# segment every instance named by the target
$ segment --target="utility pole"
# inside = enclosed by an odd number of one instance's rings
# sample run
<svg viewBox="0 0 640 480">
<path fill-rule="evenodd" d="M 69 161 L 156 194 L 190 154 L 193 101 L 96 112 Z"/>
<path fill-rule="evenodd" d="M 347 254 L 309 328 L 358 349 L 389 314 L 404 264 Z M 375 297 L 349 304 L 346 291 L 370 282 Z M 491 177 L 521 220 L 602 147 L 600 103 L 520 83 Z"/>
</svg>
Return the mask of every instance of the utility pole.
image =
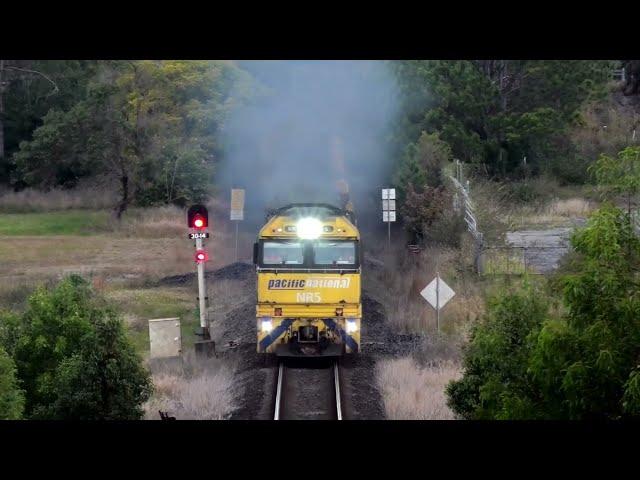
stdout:
<svg viewBox="0 0 640 480">
<path fill-rule="evenodd" d="M 244 219 L 245 189 L 231 189 L 231 199 L 230 220 L 235 223 L 235 261 L 238 262 L 238 233 L 239 227 L 238 223 Z"/>
<path fill-rule="evenodd" d="M 235 224 L 235 262 L 239 261 L 238 260 L 238 221 L 236 221 Z"/>
<path fill-rule="evenodd" d="M 198 295 L 199 307 L 200 327 L 202 328 L 203 340 L 207 340 L 210 339 L 209 326 L 206 304 L 206 295 L 205 278 L 204 261 L 206 258 L 206 254 L 199 254 L 203 256 L 199 257 L 197 252 L 196 255 L 197 270 L 198 286 Z M 202 238 L 195 238 L 196 252 L 204 251 Z"/>
<path fill-rule="evenodd" d="M 436 315 L 437 331 L 439 334 L 440 328 L 440 307 L 439 303 L 440 297 L 440 293 L 439 289 L 440 285 L 440 279 L 439 272 L 438 270 L 436 277 Z"/>
</svg>

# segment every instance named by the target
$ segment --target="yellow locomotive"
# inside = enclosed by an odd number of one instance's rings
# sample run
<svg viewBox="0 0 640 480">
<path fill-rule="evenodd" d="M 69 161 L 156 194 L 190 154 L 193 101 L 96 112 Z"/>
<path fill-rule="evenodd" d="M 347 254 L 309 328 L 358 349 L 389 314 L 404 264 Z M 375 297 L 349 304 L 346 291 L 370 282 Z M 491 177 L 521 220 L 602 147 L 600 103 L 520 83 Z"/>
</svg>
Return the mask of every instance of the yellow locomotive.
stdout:
<svg viewBox="0 0 640 480">
<path fill-rule="evenodd" d="M 360 330 L 362 314 L 361 295 L 361 253 L 359 232 L 354 223 L 352 213 L 327 204 L 291 204 L 275 211 L 260 231 L 258 240 L 254 245 L 254 261 L 257 273 L 257 352 L 282 356 L 338 356 L 360 352 Z"/>
</svg>

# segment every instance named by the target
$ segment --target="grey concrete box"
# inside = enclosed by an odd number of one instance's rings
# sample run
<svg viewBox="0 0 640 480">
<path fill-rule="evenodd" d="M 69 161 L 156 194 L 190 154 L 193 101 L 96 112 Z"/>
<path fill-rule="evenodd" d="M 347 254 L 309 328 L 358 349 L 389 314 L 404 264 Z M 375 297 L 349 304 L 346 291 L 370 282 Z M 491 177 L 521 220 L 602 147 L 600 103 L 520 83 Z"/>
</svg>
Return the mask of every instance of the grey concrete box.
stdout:
<svg viewBox="0 0 640 480">
<path fill-rule="evenodd" d="M 167 318 L 163 319 L 155 319 L 149 320 L 150 356 L 150 358 L 163 358 L 176 357 L 181 355 L 181 331 L 179 318 Z"/>
</svg>

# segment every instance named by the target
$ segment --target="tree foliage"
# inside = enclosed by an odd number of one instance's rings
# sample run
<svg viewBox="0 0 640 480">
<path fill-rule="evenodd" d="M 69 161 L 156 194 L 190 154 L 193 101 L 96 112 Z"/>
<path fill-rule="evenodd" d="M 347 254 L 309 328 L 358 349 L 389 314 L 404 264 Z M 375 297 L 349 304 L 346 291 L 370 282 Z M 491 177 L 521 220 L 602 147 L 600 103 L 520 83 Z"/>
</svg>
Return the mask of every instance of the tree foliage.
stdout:
<svg viewBox="0 0 640 480">
<path fill-rule="evenodd" d="M 535 400 L 535 396 L 530 394 L 535 390 L 531 376 L 527 370 L 528 359 L 533 348 L 531 334 L 539 329 L 546 318 L 548 308 L 543 295 L 532 287 L 527 287 L 521 292 L 509 292 L 491 299 L 488 305 L 488 312 L 484 319 L 474 327 L 469 343 L 464 351 L 464 377 L 446 387 L 450 406 L 457 414 L 467 419 L 491 419 L 536 418 L 538 414 L 532 404 Z"/>
<path fill-rule="evenodd" d="M 603 96 L 610 66 L 608 62 L 578 61 L 537 61 L 491 60 L 487 61 L 415 61 L 399 62 L 395 67 L 405 102 L 405 116 L 400 125 L 400 136 L 410 142 L 419 137 L 422 131 L 439 132 L 442 139 L 449 144 L 454 156 L 462 161 L 481 165 L 489 174 L 502 176 L 515 173 L 521 168 L 525 156 L 527 164 L 535 171 L 550 169 L 555 161 L 571 153 L 562 138 L 568 127 L 575 121 L 578 111 L 584 103 Z"/>
<path fill-rule="evenodd" d="M 0 420 L 13 420 L 20 419 L 22 415 L 24 407 L 24 393 L 19 387 L 16 375 L 15 365 L 12 359 L 0 345 Z"/>
<path fill-rule="evenodd" d="M 1 318 L 3 327 L 0 339 L 15 361 L 19 378 L 25 391 L 25 414 L 32 418 L 137 418 L 141 416 L 140 406 L 150 395 L 149 378 L 132 346 L 125 337 L 121 321 L 113 310 L 94 294 L 88 283 L 78 276 L 71 276 L 60 282 L 52 291 L 41 287 L 29 297 L 26 311 L 22 315 L 6 314 Z"/>
<path fill-rule="evenodd" d="M 408 145 L 403 161 L 395 176 L 394 184 L 399 190 L 400 213 L 402 214 L 405 227 L 408 231 L 417 236 L 422 237 L 425 229 L 429 227 L 443 215 L 445 209 L 452 202 L 445 186 L 443 168 L 451 159 L 451 151 L 448 145 L 440 139 L 437 133 L 430 134 L 423 132 L 416 143 Z"/>
<path fill-rule="evenodd" d="M 616 158 L 610 156 L 605 154 L 601 154 L 597 162 L 591 166 L 590 170 L 594 173 L 599 186 L 600 186 L 605 194 L 621 194 L 626 196 L 628 204 L 628 213 L 630 213 L 631 200 L 639 194 L 640 190 L 640 147 L 636 146 L 630 146 L 619 152 Z"/>
<path fill-rule="evenodd" d="M 633 233 L 629 215 L 611 205 L 606 205 L 593 214 L 586 227 L 573 235 L 572 244 L 576 253 L 571 272 L 560 278 L 565 314 L 546 319 L 537 296 L 507 295 L 491 304 L 485 322 L 476 328 L 465 356 L 464 378 L 451 384 L 447 390 L 452 408 L 464 418 L 537 418 L 570 419 L 640 417 L 640 381 L 638 363 L 640 356 L 640 300 L 638 278 L 640 263 L 640 241 Z"/>
<path fill-rule="evenodd" d="M 116 318 L 109 316 L 95 320 L 92 331 L 84 338 L 79 351 L 61 362 L 51 385 L 56 394 L 53 402 L 36 411 L 36 415 L 44 418 L 90 420 L 130 420 L 142 418 L 143 412 L 141 406 L 149 397 L 152 389 L 148 374 L 142 366 L 139 358 L 133 347 L 127 339 L 121 322 Z"/>
<path fill-rule="evenodd" d="M 549 398 L 550 406 L 559 410 L 565 418 L 577 419 L 594 417 L 617 418 L 627 415 L 638 416 L 640 412 L 631 401 L 625 408 L 623 398 L 635 398 L 637 383 L 633 380 L 640 356 L 640 298 L 637 272 L 640 265 L 640 240 L 633 234 L 629 216 L 611 205 L 605 205 L 590 218 L 587 227 L 574 235 L 571 243 L 579 256 L 575 272 L 564 277 L 563 296 L 568 313 L 559 321 L 543 328 L 531 358 L 531 370 L 539 382 L 542 393 Z M 550 396 L 555 392 L 561 392 L 561 396 Z"/>
<path fill-rule="evenodd" d="M 222 151 L 217 138 L 227 112 L 235 100 L 232 95 L 238 70 L 226 62 L 194 61 L 120 61 L 116 62 L 101 62 L 86 89 L 86 95 L 67 109 L 53 109 L 43 118 L 43 125 L 34 131 L 32 140 L 23 142 L 14 157 L 16 169 L 15 176 L 29 185 L 43 187 L 59 186 L 72 187 L 88 176 L 103 175 L 121 192 L 121 199 L 115 210 L 119 216 L 132 201 L 142 206 L 160 203 L 184 203 L 203 200 L 209 188 L 217 159 Z"/>
<path fill-rule="evenodd" d="M 0 75 L 0 82 L 4 82 L 4 89 L 0 86 L 0 94 L 5 111 L 0 113 L 0 124 L 3 128 L 4 138 L 4 158 L 0 154 L 0 178 L 3 183 L 8 181 L 14 170 L 14 165 L 11 161 L 12 156 L 19 148 L 20 142 L 30 139 L 34 130 L 42 125 L 44 116 L 52 109 L 67 110 L 84 97 L 89 79 L 95 74 L 97 61 L 51 60 L 44 61 L 32 60 L 4 60 Z M 18 178 L 17 187 L 24 184 Z"/>
</svg>

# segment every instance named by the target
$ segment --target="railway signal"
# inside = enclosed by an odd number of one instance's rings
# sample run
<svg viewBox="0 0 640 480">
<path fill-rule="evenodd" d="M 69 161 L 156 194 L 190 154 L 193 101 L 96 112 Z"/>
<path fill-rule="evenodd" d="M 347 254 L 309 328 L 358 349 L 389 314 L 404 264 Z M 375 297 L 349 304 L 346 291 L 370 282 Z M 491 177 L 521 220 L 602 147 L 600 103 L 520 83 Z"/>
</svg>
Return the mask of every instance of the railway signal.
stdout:
<svg viewBox="0 0 640 480">
<path fill-rule="evenodd" d="M 208 261 L 208 256 L 207 252 L 203 249 L 198 249 L 200 250 L 196 250 L 195 259 L 196 263 L 199 264 Z"/>
<path fill-rule="evenodd" d="M 188 227 L 196 230 L 201 231 L 207 229 L 208 225 L 208 211 L 206 207 L 202 205 L 194 205 L 189 208 L 187 213 Z"/>
<path fill-rule="evenodd" d="M 190 230 L 189 238 L 195 240 L 195 252 L 194 259 L 197 266 L 198 290 L 198 297 L 200 324 L 200 330 L 197 334 L 201 336 L 202 340 L 195 342 L 196 353 L 204 353 L 208 355 L 215 347 L 213 342 L 210 337 L 209 321 L 207 311 L 204 264 L 209 260 L 209 256 L 204 247 L 203 240 L 209 237 L 209 233 L 206 231 L 209 226 L 208 209 L 202 205 L 193 205 L 188 209 L 187 216 L 187 225 Z"/>
</svg>

